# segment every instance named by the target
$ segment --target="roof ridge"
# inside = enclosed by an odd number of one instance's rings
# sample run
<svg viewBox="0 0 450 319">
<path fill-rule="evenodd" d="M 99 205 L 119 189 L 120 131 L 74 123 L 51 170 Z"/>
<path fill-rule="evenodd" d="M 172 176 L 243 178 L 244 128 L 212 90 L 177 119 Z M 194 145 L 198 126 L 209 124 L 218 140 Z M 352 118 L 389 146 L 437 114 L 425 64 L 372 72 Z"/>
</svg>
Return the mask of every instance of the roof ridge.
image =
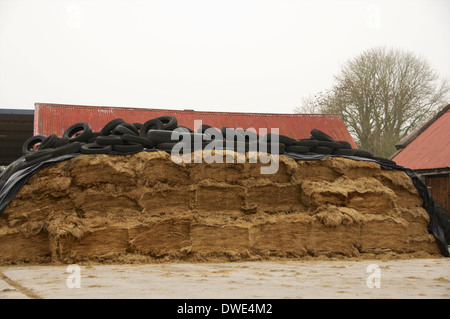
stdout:
<svg viewBox="0 0 450 319">
<path fill-rule="evenodd" d="M 104 109 L 106 108 L 111 109 L 122 109 L 141 110 L 161 112 L 167 111 L 168 112 L 188 112 L 210 114 L 214 114 L 218 113 L 223 114 L 227 114 L 247 116 L 249 115 L 258 116 L 271 116 L 269 115 L 292 117 L 304 116 L 321 117 L 341 117 L 338 113 L 279 113 L 269 113 L 247 112 L 238 112 L 216 111 L 199 111 L 191 109 L 168 109 L 154 108 L 140 107 L 118 106 L 105 106 L 87 105 L 75 104 L 53 103 L 43 103 L 35 102 L 35 109 L 42 106 L 61 107 L 79 107 L 95 109 L 101 108 Z"/>
<path fill-rule="evenodd" d="M 396 156 L 401 150 L 405 148 L 423 132 L 445 113 L 450 110 L 450 104 L 449 104 L 445 106 L 440 110 L 431 116 L 402 139 L 398 142 L 395 146 L 398 151 L 397 153 L 392 156 Z"/>
</svg>

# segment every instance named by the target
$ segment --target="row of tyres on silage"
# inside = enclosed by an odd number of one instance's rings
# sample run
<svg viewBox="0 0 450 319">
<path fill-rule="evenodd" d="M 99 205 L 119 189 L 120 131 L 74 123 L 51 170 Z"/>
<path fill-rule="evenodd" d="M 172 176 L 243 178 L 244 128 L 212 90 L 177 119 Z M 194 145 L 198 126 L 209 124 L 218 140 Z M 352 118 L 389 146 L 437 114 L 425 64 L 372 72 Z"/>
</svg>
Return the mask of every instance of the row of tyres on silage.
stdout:
<svg viewBox="0 0 450 319">
<path fill-rule="evenodd" d="M 143 151 L 155 151 L 160 150 L 169 152 L 180 142 L 190 141 L 183 150 L 193 151 L 213 145 L 216 150 L 225 149 L 241 152 L 252 150 L 268 152 L 272 150 L 296 160 L 317 160 L 329 156 L 343 157 L 355 160 L 365 160 L 378 162 L 384 169 L 397 169 L 405 171 L 412 179 L 424 202 L 424 207 L 430 215 L 429 231 L 434 235 L 444 256 L 449 256 L 448 245 L 442 225 L 434 211 L 434 202 L 427 188 L 412 170 L 397 165 L 391 160 L 374 156 L 369 152 L 358 149 L 353 149 L 347 141 L 336 141 L 326 133 L 316 129 L 311 130 L 309 139 L 295 139 L 285 135 L 268 133 L 261 137 L 257 133 L 225 127 L 218 129 L 204 124 L 195 132 L 190 128 L 178 125 L 177 119 L 172 116 L 161 116 L 142 123 L 128 123 L 120 118 L 110 121 L 98 132 L 93 132 L 89 124 L 85 122 L 75 123 L 65 130 L 60 138 L 55 133 L 48 136 L 40 135 L 33 136 L 24 143 L 22 149 L 23 155 L 7 167 L 0 175 L 0 214 L 7 205 L 15 196 L 32 175 L 39 170 L 56 162 L 88 154 L 131 154 Z M 251 148 L 255 140 L 257 149 Z M 191 143 L 200 140 L 199 144 Z"/>
<path fill-rule="evenodd" d="M 0 189 L 8 178 L 15 172 L 51 159 L 70 154 L 129 154 L 142 151 L 152 151 L 156 150 L 171 151 L 177 143 L 191 141 L 181 151 L 203 149 L 209 145 L 217 149 L 229 149 L 240 152 L 253 151 L 275 152 L 279 153 L 342 155 L 370 158 L 389 164 L 396 164 L 386 159 L 374 157 L 371 153 L 358 149 L 353 149 L 348 141 L 336 141 L 327 134 L 316 129 L 311 130 L 311 138 L 297 140 L 287 136 L 269 133 L 261 136 L 254 132 L 223 127 L 219 130 L 208 125 L 203 125 L 195 132 L 190 128 L 179 125 L 175 116 L 162 116 L 148 120 L 144 123 L 129 123 L 119 118 L 111 120 L 98 132 L 93 132 L 89 124 L 85 122 L 75 123 L 65 130 L 60 138 L 55 133 L 48 136 L 40 135 L 33 136 L 24 143 L 22 147 L 23 156 L 9 166 L 0 177 Z M 173 135 L 174 131 L 180 133 Z"/>
</svg>

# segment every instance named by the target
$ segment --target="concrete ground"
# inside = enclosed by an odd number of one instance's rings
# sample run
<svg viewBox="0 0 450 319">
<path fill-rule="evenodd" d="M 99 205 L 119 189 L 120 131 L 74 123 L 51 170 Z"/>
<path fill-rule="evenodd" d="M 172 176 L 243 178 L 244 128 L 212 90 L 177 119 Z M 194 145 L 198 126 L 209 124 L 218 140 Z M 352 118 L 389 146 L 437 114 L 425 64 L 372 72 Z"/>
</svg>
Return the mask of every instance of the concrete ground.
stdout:
<svg viewBox="0 0 450 319">
<path fill-rule="evenodd" d="M 267 299 L 304 298 L 312 299 L 349 298 L 398 298 L 402 299 L 419 298 L 450 299 L 450 258 L 437 258 L 435 259 L 416 259 L 381 261 L 298 261 L 214 263 L 182 263 L 114 265 L 60 265 L 6 266 L 0 267 L 0 298 L 11 299 L 66 299 L 105 299 L 112 298 L 129 299 L 237 299 L 260 298 Z"/>
</svg>

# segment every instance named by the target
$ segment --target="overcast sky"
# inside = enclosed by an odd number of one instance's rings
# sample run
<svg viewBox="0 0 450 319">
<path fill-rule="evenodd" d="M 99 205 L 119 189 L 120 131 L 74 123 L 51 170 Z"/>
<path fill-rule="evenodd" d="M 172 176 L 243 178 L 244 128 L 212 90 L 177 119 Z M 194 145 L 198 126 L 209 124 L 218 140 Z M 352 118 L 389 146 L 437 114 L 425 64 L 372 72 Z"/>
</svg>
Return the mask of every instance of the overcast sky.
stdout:
<svg viewBox="0 0 450 319">
<path fill-rule="evenodd" d="M 450 79 L 450 0 L 333 1 L 269 0 L 157 0 L 141 1 L 9 0 L 0 0 L 0 108 L 33 109 L 36 102 L 107 106 L 160 108 L 165 109 L 193 109 L 199 111 L 259 112 L 270 113 L 292 113 L 304 98 L 331 87 L 334 76 L 345 61 L 372 47 L 385 46 L 410 51 L 427 59 L 440 76 Z"/>
</svg>

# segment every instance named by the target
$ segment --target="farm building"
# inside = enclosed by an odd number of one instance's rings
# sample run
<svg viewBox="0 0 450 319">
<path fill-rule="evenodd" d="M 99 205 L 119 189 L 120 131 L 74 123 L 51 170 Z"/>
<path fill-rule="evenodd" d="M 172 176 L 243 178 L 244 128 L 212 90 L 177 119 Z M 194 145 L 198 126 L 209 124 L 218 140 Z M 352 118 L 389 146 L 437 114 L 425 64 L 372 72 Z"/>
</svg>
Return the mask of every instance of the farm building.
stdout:
<svg viewBox="0 0 450 319">
<path fill-rule="evenodd" d="M 71 125 L 78 122 L 88 122 L 94 131 L 98 131 L 107 123 L 116 118 L 121 118 L 130 123 L 143 123 L 147 120 L 161 116 L 173 116 L 177 118 L 179 126 L 185 126 L 197 131 L 198 127 L 194 127 L 195 121 L 201 120 L 205 124 L 218 128 L 224 127 L 248 129 L 253 128 L 258 131 L 264 129 L 279 128 L 279 134 L 287 135 L 296 139 L 310 138 L 310 131 L 314 128 L 325 132 L 337 140 L 349 142 L 353 148 L 357 148 L 356 144 L 349 133 L 340 116 L 336 114 L 282 114 L 223 112 L 211 112 L 188 110 L 175 110 L 115 107 L 104 107 L 35 103 L 34 134 L 49 135 L 55 133 L 59 136 Z"/>
<path fill-rule="evenodd" d="M 94 131 L 98 131 L 109 121 L 115 118 L 121 118 L 130 123 L 142 123 L 152 118 L 167 115 L 177 117 L 179 126 L 184 126 L 197 130 L 194 121 L 201 120 L 203 124 L 207 124 L 219 128 L 224 126 L 232 128 L 241 128 L 245 129 L 252 128 L 258 130 L 262 128 L 279 128 L 279 133 L 298 139 L 309 138 L 311 129 L 315 128 L 325 132 L 337 140 L 349 142 L 353 148 L 357 147 L 339 115 L 335 114 L 279 114 L 257 113 L 204 112 L 189 110 L 174 110 L 119 107 L 101 107 L 57 104 L 35 103 L 35 110 L 24 110 L 6 109 L 0 110 L 0 165 L 7 165 L 22 155 L 22 144 L 33 135 L 50 135 L 55 133 L 60 137 L 68 127 L 77 122 L 88 122 Z"/>
<path fill-rule="evenodd" d="M 27 139 L 33 136 L 34 110 L 3 109 L 0 109 L 0 166 L 7 165 L 22 155 L 22 146 Z"/>
<path fill-rule="evenodd" d="M 392 158 L 398 164 L 413 169 L 425 183 L 428 187 L 433 198 L 444 206 L 450 212 L 450 107 L 450 103 L 439 112 L 407 136 L 396 145 L 397 151 Z"/>
</svg>

